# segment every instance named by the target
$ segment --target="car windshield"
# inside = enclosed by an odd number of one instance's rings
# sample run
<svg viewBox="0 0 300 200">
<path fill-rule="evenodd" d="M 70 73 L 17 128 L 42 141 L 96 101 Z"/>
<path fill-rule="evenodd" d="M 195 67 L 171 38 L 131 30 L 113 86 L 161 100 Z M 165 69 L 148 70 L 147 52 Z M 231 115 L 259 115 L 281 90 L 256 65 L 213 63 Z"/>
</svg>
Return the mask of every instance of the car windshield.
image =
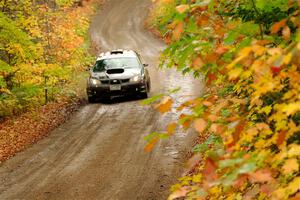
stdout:
<svg viewBox="0 0 300 200">
<path fill-rule="evenodd" d="M 125 68 L 123 69 L 130 68 L 140 68 L 140 65 L 137 59 L 138 58 L 130 57 L 125 57 L 121 58 L 114 58 L 99 60 L 96 63 L 93 69 L 93 72 L 100 72 L 104 71 L 108 69 L 119 68 Z"/>
</svg>

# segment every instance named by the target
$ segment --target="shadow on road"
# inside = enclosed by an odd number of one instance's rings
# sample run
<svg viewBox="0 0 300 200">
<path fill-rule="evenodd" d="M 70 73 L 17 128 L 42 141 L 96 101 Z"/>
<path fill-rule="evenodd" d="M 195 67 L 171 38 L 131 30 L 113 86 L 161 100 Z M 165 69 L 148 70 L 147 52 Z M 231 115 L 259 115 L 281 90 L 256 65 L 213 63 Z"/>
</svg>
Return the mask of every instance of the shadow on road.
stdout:
<svg viewBox="0 0 300 200">
<path fill-rule="evenodd" d="M 107 105 L 117 104 L 129 102 L 139 101 L 145 99 L 141 97 L 136 95 L 132 95 L 130 96 L 115 96 L 110 98 L 104 99 L 98 99 L 92 104 L 97 104 L 99 103 Z"/>
</svg>

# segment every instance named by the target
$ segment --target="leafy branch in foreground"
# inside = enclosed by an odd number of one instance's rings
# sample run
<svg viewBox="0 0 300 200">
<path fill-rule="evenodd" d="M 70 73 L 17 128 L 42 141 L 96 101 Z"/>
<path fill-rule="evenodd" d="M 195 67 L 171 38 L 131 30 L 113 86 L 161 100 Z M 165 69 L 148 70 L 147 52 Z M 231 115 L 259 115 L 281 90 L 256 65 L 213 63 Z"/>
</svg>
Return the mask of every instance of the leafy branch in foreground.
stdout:
<svg viewBox="0 0 300 200">
<path fill-rule="evenodd" d="M 162 53 L 162 66 L 175 67 L 184 73 L 191 72 L 197 77 L 200 73 L 206 77 L 207 91 L 203 96 L 188 101 L 178 106 L 172 105 L 173 99 L 164 100 L 160 104 L 167 105 L 168 109 L 176 110 L 180 115 L 178 122 L 171 122 L 186 129 L 192 125 L 202 138 L 207 138 L 194 147 L 194 155 L 189 162 L 189 173 L 180 179 L 178 184 L 174 185 L 169 199 L 184 197 L 188 199 L 297 199 L 300 195 L 300 176 L 299 172 L 300 156 L 300 102 L 299 98 L 300 78 L 299 69 L 300 43 L 299 2 L 290 0 L 238 0 L 224 1 L 212 0 L 208 1 L 196 0 L 188 1 L 184 0 L 170 1 L 160 0 L 154 9 L 153 13 L 163 19 L 153 21 L 153 26 L 159 30 L 169 44 L 168 48 Z M 168 7 L 169 13 L 165 16 L 159 12 L 162 7 Z"/>
</svg>

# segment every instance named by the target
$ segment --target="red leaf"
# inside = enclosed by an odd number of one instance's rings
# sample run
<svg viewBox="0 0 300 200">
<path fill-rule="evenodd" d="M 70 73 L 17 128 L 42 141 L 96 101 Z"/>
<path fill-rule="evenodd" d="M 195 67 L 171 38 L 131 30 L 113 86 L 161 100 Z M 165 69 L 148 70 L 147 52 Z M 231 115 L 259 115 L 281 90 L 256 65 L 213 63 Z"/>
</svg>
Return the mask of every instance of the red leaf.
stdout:
<svg viewBox="0 0 300 200">
<path fill-rule="evenodd" d="M 283 145 L 283 143 L 285 140 L 286 136 L 286 132 L 284 131 L 282 131 L 278 133 L 277 144 L 279 147 L 282 143 Z"/>
<path fill-rule="evenodd" d="M 272 65 L 271 70 L 273 73 L 273 74 L 277 75 L 276 74 L 280 73 L 281 69 L 280 65 L 279 67 L 275 66 L 273 66 Z"/>
<path fill-rule="evenodd" d="M 217 76 L 216 75 L 212 73 L 208 73 L 207 76 L 208 80 L 207 81 L 207 85 L 211 85 L 211 83 L 217 79 Z"/>
<path fill-rule="evenodd" d="M 208 158 L 206 161 L 204 168 L 202 172 L 202 173 L 206 179 L 208 181 L 212 181 L 217 179 L 218 177 L 216 173 L 216 169 L 217 167 L 213 160 Z"/>
</svg>

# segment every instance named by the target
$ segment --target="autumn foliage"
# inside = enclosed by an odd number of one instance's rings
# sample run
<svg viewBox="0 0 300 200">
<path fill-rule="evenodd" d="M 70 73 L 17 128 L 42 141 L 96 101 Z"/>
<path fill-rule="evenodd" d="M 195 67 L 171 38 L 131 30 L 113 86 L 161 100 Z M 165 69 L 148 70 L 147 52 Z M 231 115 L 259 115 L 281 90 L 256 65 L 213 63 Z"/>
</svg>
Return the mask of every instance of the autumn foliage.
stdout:
<svg viewBox="0 0 300 200">
<path fill-rule="evenodd" d="M 191 126 L 197 131 L 202 139 L 193 149 L 194 155 L 189 162 L 189 173 L 179 179 L 179 183 L 173 186 L 169 199 L 176 199 L 182 197 L 190 199 L 300 199 L 300 102 L 299 98 L 300 86 L 300 17 L 299 2 L 292 0 L 232 0 L 228 1 L 210 0 L 158 0 L 150 16 L 150 21 L 153 27 L 159 31 L 169 45 L 167 49 L 162 53 L 162 67 L 175 67 L 184 73 L 192 73 L 197 77 L 205 77 L 207 88 L 205 94 L 198 98 L 189 100 L 178 106 L 173 105 L 172 91 L 168 94 L 155 96 L 143 103 L 156 103 L 155 107 L 163 113 L 176 109 L 181 114 L 177 122 L 172 122 L 166 133 L 152 133 L 146 138 L 149 142 L 148 151 L 158 139 L 170 136 L 174 131 L 174 124 L 185 129 Z"/>
<path fill-rule="evenodd" d="M 51 101 L 58 101 L 62 98 L 69 98 L 77 95 L 75 90 L 73 89 L 78 77 L 86 67 L 87 63 L 91 62 L 91 57 L 88 51 L 89 46 L 86 34 L 89 24 L 89 18 L 93 12 L 93 1 L 80 0 L 49 0 L 45 1 L 23 0 L 2 0 L 0 3 L 0 103 L 0 118 L 32 109 Z"/>
</svg>

